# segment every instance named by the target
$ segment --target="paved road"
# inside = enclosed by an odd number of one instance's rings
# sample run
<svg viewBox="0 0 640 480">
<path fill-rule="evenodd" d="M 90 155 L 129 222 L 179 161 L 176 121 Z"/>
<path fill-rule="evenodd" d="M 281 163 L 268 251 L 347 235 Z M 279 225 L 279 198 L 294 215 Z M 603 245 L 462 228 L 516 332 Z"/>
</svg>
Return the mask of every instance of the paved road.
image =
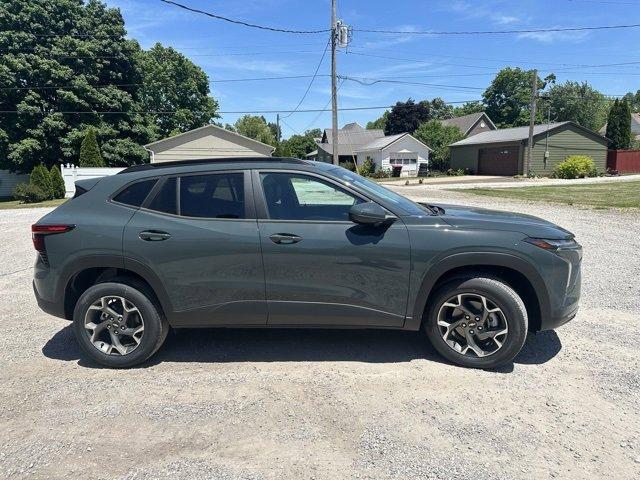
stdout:
<svg viewBox="0 0 640 480">
<path fill-rule="evenodd" d="M 640 363 L 639 331 L 640 213 L 601 211 L 490 199 L 458 193 L 400 187 L 401 192 L 423 199 L 499 207 L 540 215 L 573 230 L 585 246 L 584 299 L 578 318 L 557 331 L 531 337 L 514 363 L 498 372 L 466 370 L 443 363 L 418 334 L 395 332 L 319 331 L 184 331 L 171 335 L 155 359 L 142 368 L 120 371 L 96 368 L 82 359 L 67 323 L 38 311 L 30 287 L 33 252 L 27 228 L 44 212 L 34 210 L 0 211 L 0 433 L 0 478 L 83 479 L 341 479 L 346 478 L 403 479 L 640 478 Z"/>
</svg>

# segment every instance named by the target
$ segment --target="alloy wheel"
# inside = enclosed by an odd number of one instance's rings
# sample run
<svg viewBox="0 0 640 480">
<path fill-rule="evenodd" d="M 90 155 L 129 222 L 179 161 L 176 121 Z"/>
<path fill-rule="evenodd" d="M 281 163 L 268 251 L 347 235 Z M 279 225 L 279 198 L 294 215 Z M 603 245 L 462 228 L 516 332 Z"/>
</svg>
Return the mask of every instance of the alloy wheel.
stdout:
<svg viewBox="0 0 640 480">
<path fill-rule="evenodd" d="M 94 347 L 107 355 L 128 355 L 140 345 L 144 332 L 144 320 L 139 310 L 131 301 L 119 296 L 103 296 L 90 305 L 85 315 L 85 331 Z"/>
<path fill-rule="evenodd" d="M 453 350 L 462 355 L 481 358 L 494 354 L 503 346 L 508 334 L 508 323 L 505 314 L 493 301 L 482 295 L 473 293 L 462 293 L 451 297 L 443 303 L 438 312 L 437 325 L 440 333 L 446 344 Z"/>
</svg>

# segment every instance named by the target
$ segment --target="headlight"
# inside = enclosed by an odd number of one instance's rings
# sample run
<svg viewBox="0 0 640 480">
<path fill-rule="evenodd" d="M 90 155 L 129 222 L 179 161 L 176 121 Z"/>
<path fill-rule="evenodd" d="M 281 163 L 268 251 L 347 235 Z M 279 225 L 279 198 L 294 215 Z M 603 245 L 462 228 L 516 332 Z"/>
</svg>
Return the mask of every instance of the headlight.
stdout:
<svg viewBox="0 0 640 480">
<path fill-rule="evenodd" d="M 524 241 L 543 249 L 551 251 L 566 250 L 576 250 L 581 249 L 581 245 L 576 242 L 574 238 L 566 239 L 555 239 L 533 238 L 525 238 Z"/>
</svg>

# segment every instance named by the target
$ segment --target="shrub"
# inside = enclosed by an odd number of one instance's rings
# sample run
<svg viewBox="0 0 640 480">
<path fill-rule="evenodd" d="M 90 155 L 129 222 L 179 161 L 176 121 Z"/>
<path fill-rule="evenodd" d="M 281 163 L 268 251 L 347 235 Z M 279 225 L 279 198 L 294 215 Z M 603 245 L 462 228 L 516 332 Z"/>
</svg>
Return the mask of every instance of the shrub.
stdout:
<svg viewBox="0 0 640 480">
<path fill-rule="evenodd" d="M 556 165 L 554 169 L 554 176 L 558 178 L 567 179 L 583 178 L 596 176 L 597 173 L 594 161 L 591 157 L 583 155 L 568 156 L 564 161 Z"/>
<path fill-rule="evenodd" d="M 97 140 L 97 135 L 94 129 L 90 128 L 87 131 L 84 139 L 81 144 L 79 159 L 79 166 L 84 167 L 104 167 L 105 164 L 100 151 Z"/>
<path fill-rule="evenodd" d="M 370 177 L 376 179 L 388 178 L 391 176 L 391 172 L 387 170 L 379 169 L 371 174 Z"/>
<path fill-rule="evenodd" d="M 36 203 L 44 201 L 50 198 L 49 195 L 43 192 L 41 188 L 31 183 L 20 183 L 14 188 L 13 195 L 16 199 L 24 203 Z"/>
<path fill-rule="evenodd" d="M 40 164 L 40 165 L 35 166 L 30 175 L 30 184 L 38 187 L 43 194 L 47 196 L 45 199 L 49 199 L 54 198 L 54 191 L 51 176 L 49 171 L 44 165 Z"/>
<path fill-rule="evenodd" d="M 341 162 L 340 166 L 344 168 L 353 172 L 356 172 L 356 167 L 355 163 L 351 161 L 346 161 L 348 162 Z"/>
<path fill-rule="evenodd" d="M 373 176 L 375 172 L 375 166 L 370 158 L 368 158 L 363 161 L 362 165 L 358 168 L 358 173 L 363 176 Z"/>
<path fill-rule="evenodd" d="M 65 197 L 65 186 L 61 171 L 58 166 L 54 165 L 49 172 L 52 185 L 53 193 L 53 198 L 61 199 Z"/>
</svg>

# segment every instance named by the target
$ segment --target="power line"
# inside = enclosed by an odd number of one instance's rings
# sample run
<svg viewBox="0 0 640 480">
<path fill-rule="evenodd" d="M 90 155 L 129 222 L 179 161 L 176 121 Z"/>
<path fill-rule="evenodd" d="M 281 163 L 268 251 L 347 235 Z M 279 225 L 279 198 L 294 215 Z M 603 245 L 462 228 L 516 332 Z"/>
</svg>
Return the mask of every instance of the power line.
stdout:
<svg viewBox="0 0 640 480">
<path fill-rule="evenodd" d="M 86 111 L 70 111 L 52 110 L 48 112 L 37 112 L 41 114 L 49 115 L 54 113 L 69 114 L 159 114 L 168 114 L 183 113 L 183 110 L 177 111 L 95 111 L 88 110 Z M 270 114 L 295 112 L 292 110 L 273 110 L 235 111 L 220 111 L 215 113 L 220 115 L 229 114 Z M 382 106 L 352 107 L 339 108 L 339 110 L 344 111 L 379 110 L 384 109 L 393 108 L 394 105 L 384 105 Z M 297 113 L 331 112 L 331 109 L 326 108 L 316 109 L 300 109 L 295 111 Z M 36 114 L 32 112 L 25 112 L 14 110 L 0 110 L 0 114 L 16 114 L 21 113 Z M 477 99 L 469 100 L 443 102 L 446 104 L 460 104 L 477 101 Z M 195 114 L 210 113 L 200 111 L 191 111 L 189 112 Z"/>
<path fill-rule="evenodd" d="M 187 6 L 171 0 L 161 0 L 162 2 L 176 6 L 185 10 L 204 15 L 212 18 L 247 27 L 283 33 L 304 34 L 313 34 L 328 33 L 330 29 L 316 30 L 293 30 L 277 28 L 255 24 L 233 19 Z"/>
<path fill-rule="evenodd" d="M 560 32 L 586 31 L 620 29 L 639 28 L 640 24 L 624 24 L 622 25 L 614 25 L 583 27 L 565 27 L 551 28 L 529 29 L 496 30 L 478 31 L 403 31 L 395 30 L 355 28 L 352 30 L 365 33 L 397 34 L 408 35 L 495 35 L 512 34 L 535 33 Z"/>
<path fill-rule="evenodd" d="M 368 86 L 380 83 L 385 83 L 409 85 L 422 86 L 426 86 L 438 88 L 451 89 L 474 90 L 484 91 L 486 89 L 481 87 L 464 86 L 445 84 L 440 84 L 416 82 L 412 82 L 389 79 L 381 79 L 361 77 L 361 78 L 356 77 L 344 76 L 339 75 L 339 78 L 354 81 L 362 85 Z"/>
<path fill-rule="evenodd" d="M 300 100 L 292 112 L 281 118 L 287 118 L 292 115 L 296 111 L 297 111 L 300 106 L 303 102 L 307 96 L 316 77 L 323 62 L 327 52 L 330 43 L 330 39 L 325 46 L 325 47 L 320 60 L 313 75 L 305 92 Z"/>
</svg>

